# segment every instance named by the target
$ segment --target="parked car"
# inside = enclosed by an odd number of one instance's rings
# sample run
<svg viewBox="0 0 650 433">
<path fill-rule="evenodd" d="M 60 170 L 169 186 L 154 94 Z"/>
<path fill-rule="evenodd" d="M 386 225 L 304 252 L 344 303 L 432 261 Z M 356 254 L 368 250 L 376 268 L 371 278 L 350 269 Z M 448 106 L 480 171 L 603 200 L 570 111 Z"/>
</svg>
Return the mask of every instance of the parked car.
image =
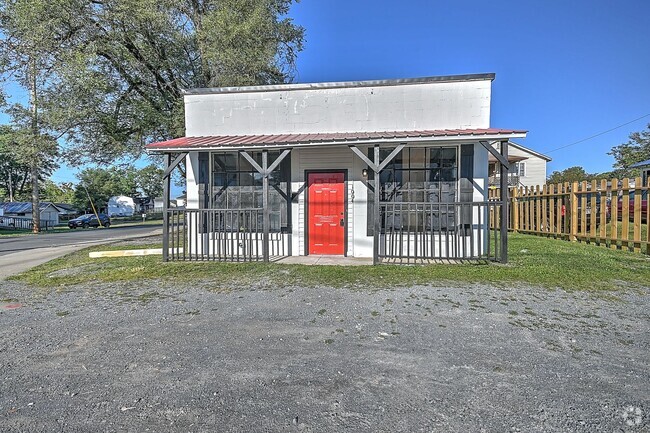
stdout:
<svg viewBox="0 0 650 433">
<path fill-rule="evenodd" d="M 107 228 L 111 225 L 110 218 L 106 215 L 100 212 L 98 221 L 96 214 L 86 214 L 71 220 L 67 223 L 70 229 L 75 229 L 79 227 L 83 228 L 94 227 L 99 227 L 99 221 L 101 221 L 101 225 Z"/>
<path fill-rule="evenodd" d="M 592 209 L 592 193 L 588 193 L 584 195 L 586 200 L 585 214 L 586 220 L 584 229 L 591 230 L 591 224 L 595 218 L 595 226 L 599 227 L 601 223 L 601 194 L 595 194 L 596 206 L 595 213 L 593 218 L 591 217 Z M 568 227 L 565 225 L 570 224 L 570 208 L 569 197 L 566 195 L 561 204 L 561 227 Z M 582 195 L 579 195 L 577 203 L 577 213 L 576 215 L 578 227 L 579 231 L 582 226 Z M 608 198 L 605 203 L 605 223 L 609 222 L 611 218 L 610 207 L 610 202 Z M 550 207 L 547 211 L 547 223 L 550 228 L 556 223 L 557 216 L 554 214 L 554 220 L 552 225 L 550 221 Z"/>
<path fill-rule="evenodd" d="M 648 191 L 643 191 L 641 197 L 641 223 L 647 223 L 648 195 Z M 629 197 L 629 220 L 633 221 L 634 217 L 635 205 L 635 192 L 630 190 Z M 617 220 L 622 221 L 623 200 L 623 196 L 619 196 L 617 206 Z"/>
<path fill-rule="evenodd" d="M 586 193 L 586 206 L 585 210 L 586 220 L 586 228 L 590 229 L 591 224 L 592 220 L 591 216 L 592 210 L 592 203 L 591 201 L 592 197 L 592 193 Z M 596 193 L 595 197 L 596 201 L 595 217 L 596 227 L 600 226 L 601 220 L 601 195 Z M 605 204 L 605 216 L 606 220 L 605 223 L 609 222 L 611 216 L 609 199 Z M 579 228 L 581 224 L 582 212 L 582 200 L 578 199 L 578 222 Z"/>
</svg>

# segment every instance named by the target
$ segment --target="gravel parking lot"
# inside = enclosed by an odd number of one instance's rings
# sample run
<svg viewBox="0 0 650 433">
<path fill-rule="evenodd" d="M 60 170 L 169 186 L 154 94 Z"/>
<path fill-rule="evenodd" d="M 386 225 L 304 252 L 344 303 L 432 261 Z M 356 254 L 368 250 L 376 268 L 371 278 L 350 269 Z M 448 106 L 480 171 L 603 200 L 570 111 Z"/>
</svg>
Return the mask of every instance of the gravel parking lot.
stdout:
<svg viewBox="0 0 650 433">
<path fill-rule="evenodd" d="M 6 308 L 0 308 L 0 432 L 265 432 L 269 431 L 354 432 L 587 432 L 650 431 L 650 329 L 648 291 L 613 293 L 606 297 L 525 287 L 500 288 L 481 286 L 455 288 L 419 287 L 382 290 L 252 287 L 215 291 L 207 284 L 173 288 L 169 283 L 149 281 L 138 287 L 110 284 L 93 287 L 73 287 L 67 292 L 42 294 L 16 282 L 2 282 L 0 293 Z"/>
</svg>

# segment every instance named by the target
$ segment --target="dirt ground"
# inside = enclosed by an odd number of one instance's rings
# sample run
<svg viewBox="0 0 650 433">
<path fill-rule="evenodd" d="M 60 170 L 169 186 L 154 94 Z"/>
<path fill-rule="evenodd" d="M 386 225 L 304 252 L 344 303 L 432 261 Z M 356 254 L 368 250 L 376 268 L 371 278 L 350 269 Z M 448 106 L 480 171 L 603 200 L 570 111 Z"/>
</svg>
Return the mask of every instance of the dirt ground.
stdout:
<svg viewBox="0 0 650 433">
<path fill-rule="evenodd" d="M 0 284 L 0 432 L 340 432 L 650 432 L 650 290 L 598 296 L 526 287 L 417 287 L 388 290 L 357 290 L 301 287 L 285 288 L 261 287 L 214 291 L 207 284 L 173 288 L 167 283 L 149 281 L 137 287 L 114 284 L 91 287 L 72 287 L 68 292 L 43 294 L 13 281 Z"/>
</svg>

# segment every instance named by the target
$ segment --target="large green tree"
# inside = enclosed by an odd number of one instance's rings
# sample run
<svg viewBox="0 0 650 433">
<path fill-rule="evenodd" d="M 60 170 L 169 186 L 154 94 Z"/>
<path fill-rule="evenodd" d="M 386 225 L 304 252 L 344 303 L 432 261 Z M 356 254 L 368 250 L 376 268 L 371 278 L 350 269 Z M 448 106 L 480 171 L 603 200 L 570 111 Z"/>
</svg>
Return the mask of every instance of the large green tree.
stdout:
<svg viewBox="0 0 650 433">
<path fill-rule="evenodd" d="M 26 132 L 15 142 L 22 147 L 20 152 L 30 163 L 33 206 L 38 207 L 38 168 L 47 160 L 56 157 L 57 138 L 65 137 L 67 143 L 65 155 L 73 165 L 88 162 L 111 164 L 120 158 L 141 156 L 146 142 L 184 135 L 182 90 L 188 88 L 283 83 L 292 79 L 297 53 L 302 49 L 304 31 L 286 16 L 295 0 L 0 0 L 0 78 L 18 83 L 27 90 L 29 98 L 25 106 L 14 106 L 14 124 Z M 33 228 L 38 231 L 37 217 Z"/>
<path fill-rule="evenodd" d="M 638 175 L 638 170 L 630 169 L 630 166 L 640 161 L 650 160 L 650 124 L 648 124 L 646 130 L 630 134 L 629 139 L 626 143 L 613 147 L 609 154 L 613 156 L 616 161 L 614 165 L 620 177 L 632 177 Z"/>
<path fill-rule="evenodd" d="M 159 197 L 163 194 L 164 185 L 163 184 L 163 178 L 164 170 L 153 164 L 151 164 L 137 171 L 136 178 L 137 185 L 142 191 L 144 195 L 153 199 Z"/>
<path fill-rule="evenodd" d="M 589 181 L 593 179 L 596 175 L 587 173 L 583 167 L 579 166 L 574 166 L 563 170 L 553 172 L 548 176 L 547 181 L 548 184 L 554 184 L 567 182 L 571 183 L 574 182 Z"/>
<path fill-rule="evenodd" d="M 287 82 L 292 79 L 297 52 L 302 49 L 304 31 L 285 15 L 295 0 L 98 0 L 92 1 L 68 0 L 69 7 L 77 14 L 70 20 L 68 32 L 76 44 L 63 54 L 65 66 L 57 71 L 56 86 L 58 125 L 72 145 L 67 155 L 74 162 L 112 163 L 116 158 L 140 156 L 146 142 L 184 135 L 182 90 L 186 88 L 267 84 Z"/>
<path fill-rule="evenodd" d="M 98 210 L 102 209 L 107 207 L 109 199 L 113 196 L 122 195 L 133 196 L 137 189 L 137 180 L 136 182 L 137 171 L 131 167 L 127 168 L 111 167 L 107 169 L 101 168 L 89 168 L 84 170 L 78 175 L 79 181 L 75 188 L 74 197 L 74 204 L 80 209 L 90 210 L 94 206 Z"/>
<path fill-rule="evenodd" d="M 18 102 L 13 104 L 9 110 L 14 128 L 14 135 L 10 150 L 19 162 L 27 163 L 29 167 L 33 221 L 33 231 L 40 232 L 39 189 L 42 168 L 57 156 L 57 142 L 52 130 L 48 124 L 47 95 L 51 88 L 56 75 L 55 71 L 62 67 L 60 56 L 64 47 L 69 45 L 67 19 L 71 18 L 66 13 L 64 6 L 68 0 L 0 0 L 0 77 L 5 81 L 9 80 L 21 86 L 27 91 L 28 99 L 26 103 Z"/>
<path fill-rule="evenodd" d="M 32 162 L 30 159 L 31 152 L 23 152 L 25 146 L 29 151 L 29 132 L 25 131 L 17 131 L 5 125 L 0 125 L 0 200 L 17 201 L 27 201 L 31 200 L 32 187 L 31 177 L 32 173 Z M 52 172 L 57 166 L 55 158 L 43 158 L 37 169 L 37 178 L 39 183 L 44 181 Z M 21 143 L 20 139 L 28 141 Z"/>
<path fill-rule="evenodd" d="M 72 204 L 75 200 L 75 188 L 73 184 L 69 182 L 63 182 L 58 184 L 53 181 L 48 179 L 42 184 L 40 189 L 41 193 L 41 198 L 46 201 L 58 203 Z"/>
</svg>

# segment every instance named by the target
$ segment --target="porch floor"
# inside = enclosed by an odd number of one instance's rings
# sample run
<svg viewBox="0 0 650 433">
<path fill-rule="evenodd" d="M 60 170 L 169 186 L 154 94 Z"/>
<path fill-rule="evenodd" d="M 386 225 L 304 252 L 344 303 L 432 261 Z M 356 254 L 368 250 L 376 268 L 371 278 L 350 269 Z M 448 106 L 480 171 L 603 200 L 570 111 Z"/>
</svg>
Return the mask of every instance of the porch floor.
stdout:
<svg viewBox="0 0 650 433">
<path fill-rule="evenodd" d="M 293 256 L 278 258 L 274 263 L 287 264 L 318 265 L 356 266 L 365 266 L 374 264 L 372 258 L 347 257 L 341 256 L 319 255 L 310 255 L 306 256 Z"/>
</svg>

